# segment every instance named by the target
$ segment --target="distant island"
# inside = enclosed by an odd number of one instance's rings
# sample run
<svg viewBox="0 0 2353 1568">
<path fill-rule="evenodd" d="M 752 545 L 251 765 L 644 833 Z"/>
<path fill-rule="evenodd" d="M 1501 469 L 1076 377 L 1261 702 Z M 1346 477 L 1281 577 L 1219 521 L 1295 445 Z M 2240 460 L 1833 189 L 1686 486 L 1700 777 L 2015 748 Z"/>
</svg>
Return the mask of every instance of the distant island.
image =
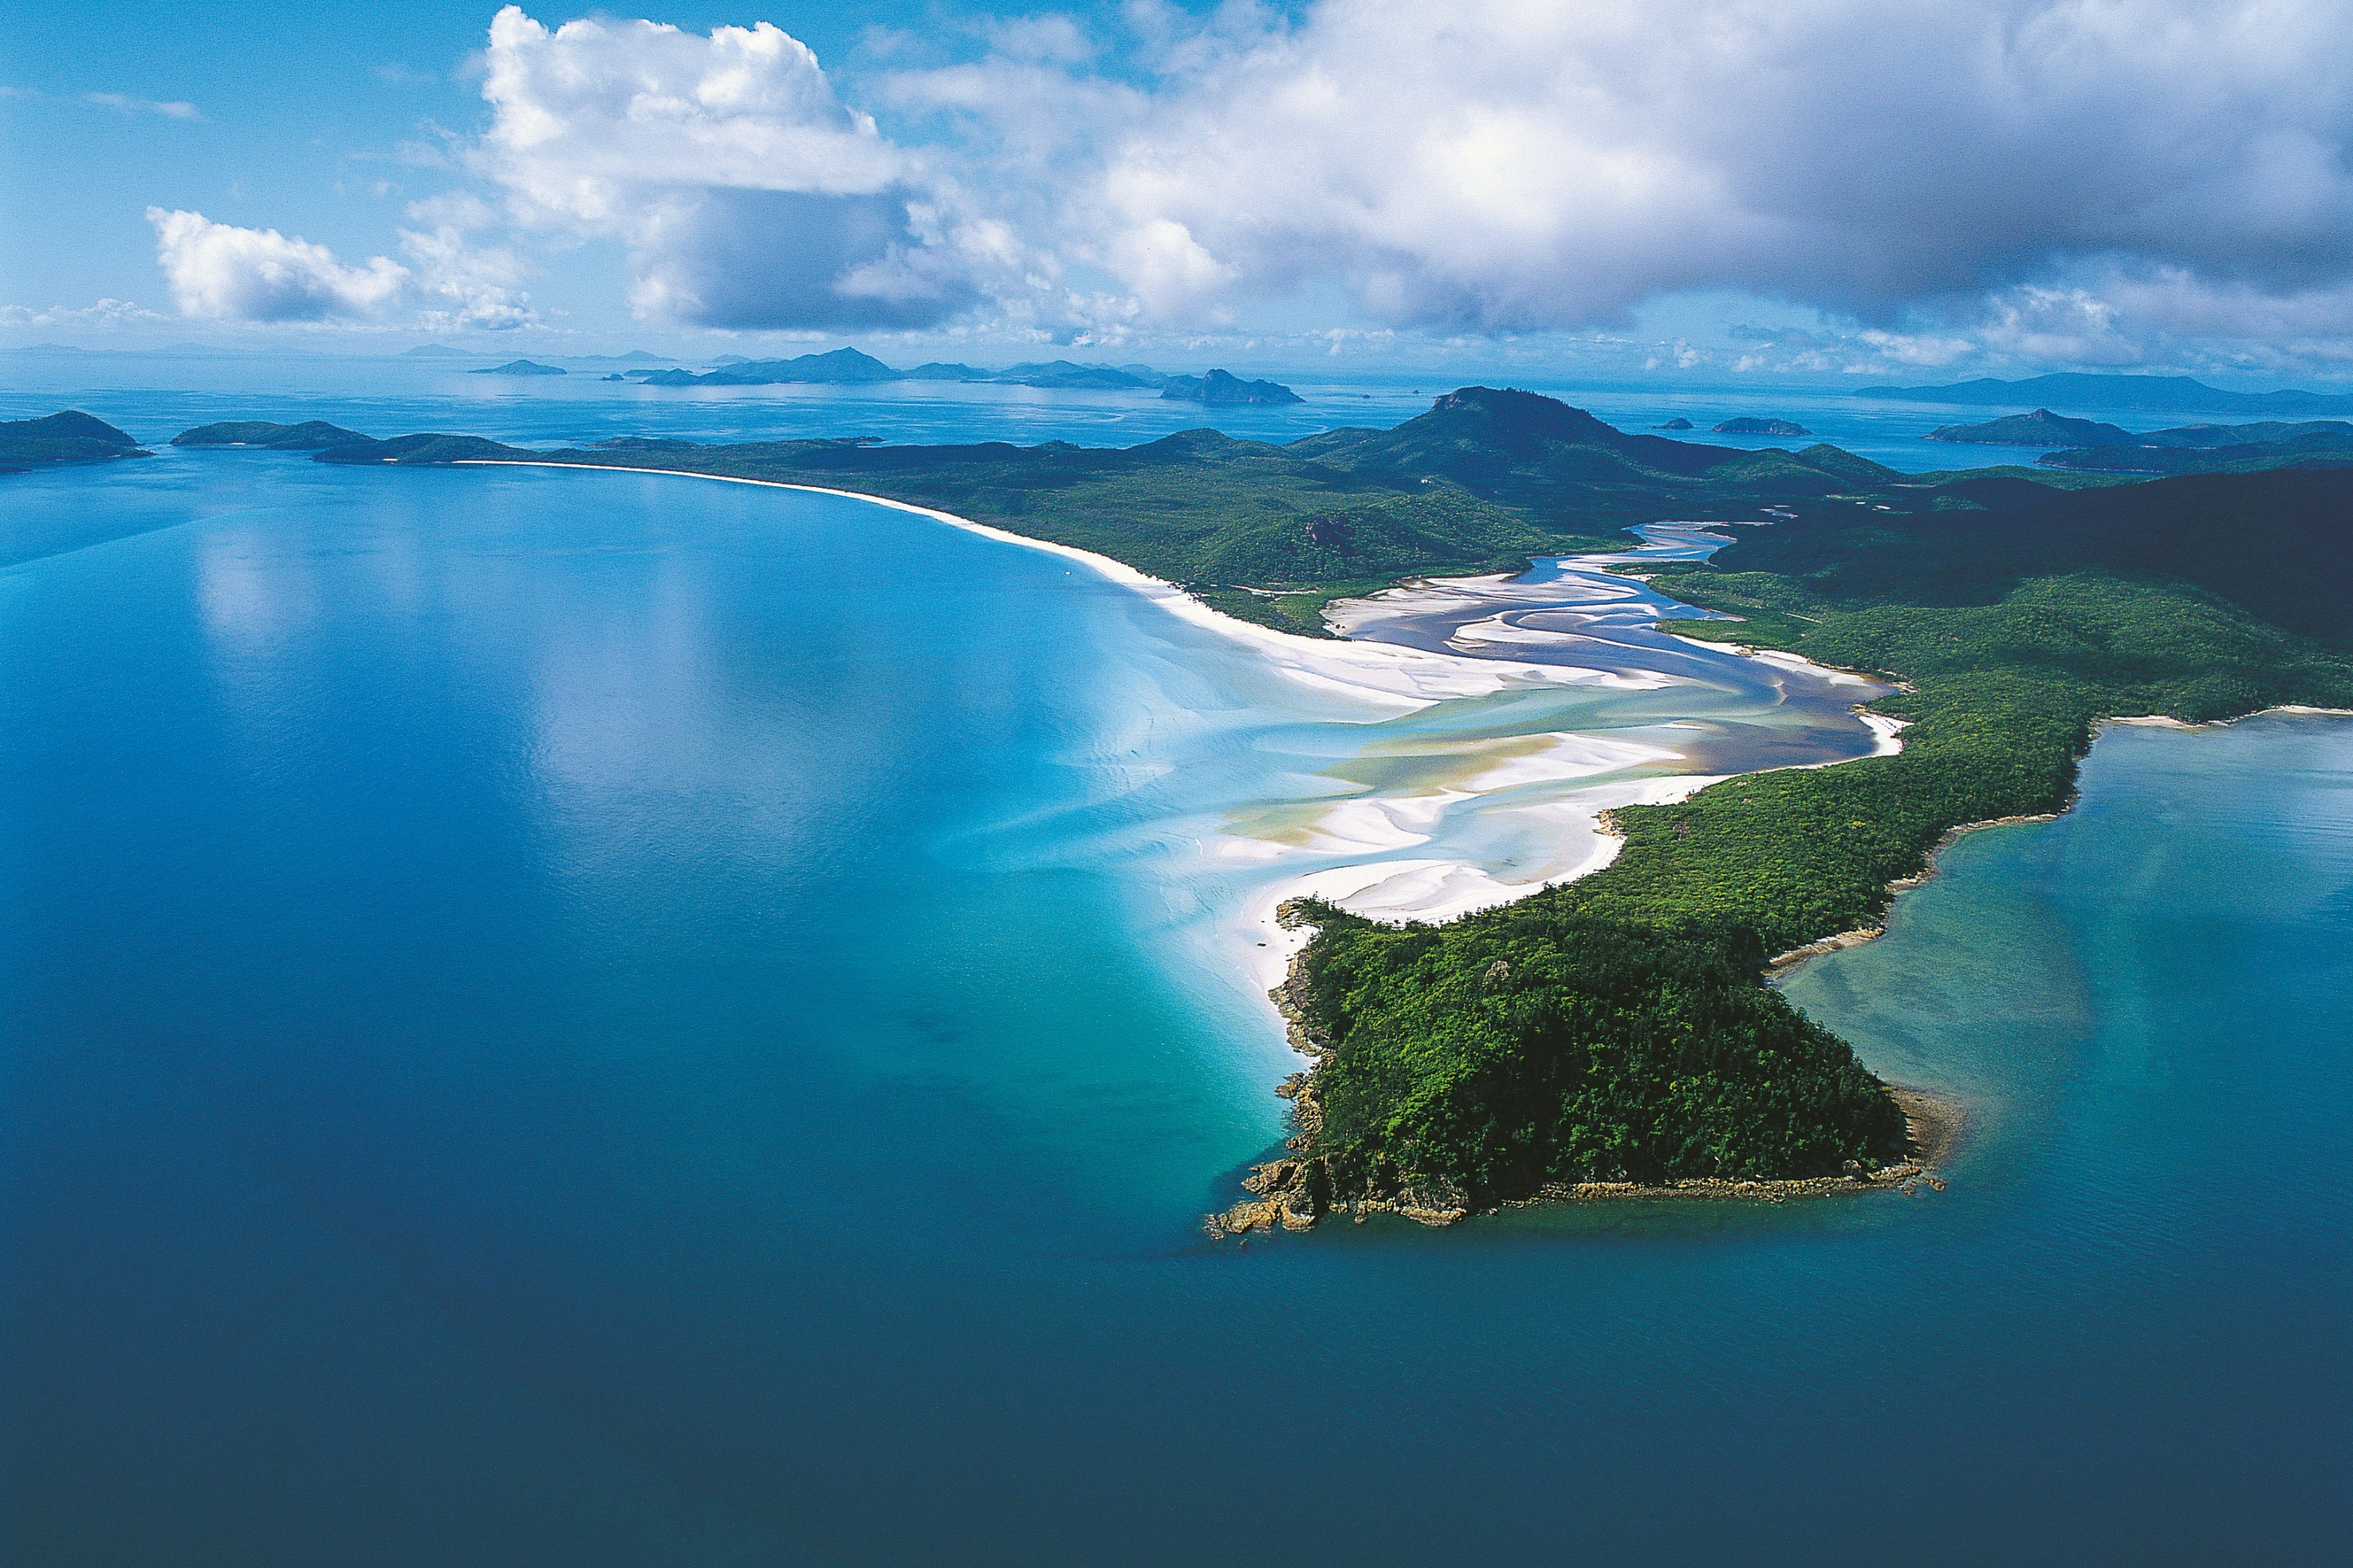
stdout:
<svg viewBox="0 0 2353 1568">
<path fill-rule="evenodd" d="M 2038 408 L 2028 414 L 2008 416 L 1978 424 L 1938 427 L 1925 439 L 1936 441 L 2047 447 L 2086 447 L 2133 442 L 2137 438 L 2116 425 L 2060 416 L 2046 408 Z"/>
<path fill-rule="evenodd" d="M 1694 429 L 1693 421 L 1684 417 L 1674 417 L 1654 428 L 1666 430 L 1688 431 Z"/>
<path fill-rule="evenodd" d="M 2020 408 L 2093 408 L 2170 412 L 2234 412 L 2292 415 L 2353 414 L 2353 396 L 2285 390 L 2264 393 L 2229 393 L 2187 376 L 2169 376 L 2063 373 L 2014 381 L 1982 378 L 1946 386 L 1859 388 L 1855 396 L 1868 398 Z"/>
<path fill-rule="evenodd" d="M 765 361 L 723 355 L 712 370 L 699 374 L 691 370 L 629 371 L 625 374 L 650 387 L 793 385 L 860 385 L 906 381 L 937 381 L 1020 386 L 1047 390 L 1161 390 L 1164 396 L 1211 404 L 1282 403 L 1299 400 L 1290 388 L 1270 381 L 1242 381 L 1219 369 L 1198 377 L 1163 376 L 1145 365 L 1082 365 L 1065 360 L 1022 363 L 995 372 L 959 363 L 931 362 L 901 370 L 851 347 Z"/>
<path fill-rule="evenodd" d="M 575 364 L 596 366 L 659 366 L 673 365 L 677 362 L 670 356 L 654 355 L 643 350 L 633 350 L 618 355 L 561 355 Z"/>
<path fill-rule="evenodd" d="M 2299 422 L 2265 421 L 2240 425 L 2200 424 L 2134 434 L 2112 424 L 2058 416 L 2046 408 L 1976 424 L 1938 428 L 1926 438 L 1933 440 L 2056 448 L 2037 458 L 2038 466 L 2077 472 L 2142 476 L 2206 472 L 2249 472 L 2278 468 L 2353 465 L 2353 422 L 2320 420 Z"/>
<path fill-rule="evenodd" d="M 568 373 L 564 368 L 543 365 L 526 359 L 519 359 L 496 366 L 473 370 L 469 374 L 526 376 L 565 376 Z"/>
<path fill-rule="evenodd" d="M 66 464 L 90 463 L 147 455 L 136 440 L 117 428 L 83 412 L 69 410 L 29 420 L 0 422 L 0 473 L 26 471 L 37 468 Z"/>
<path fill-rule="evenodd" d="M 1241 381 L 1225 371 L 1214 368 L 1201 376 L 1171 376 L 1165 382 L 1161 395 L 1165 399 L 1188 400 L 1210 406 L 1252 404 L 1256 405 L 1297 403 L 1303 400 L 1288 387 L 1269 380 Z"/>
<path fill-rule="evenodd" d="M 1712 428 L 1715 433 L 1787 437 L 1802 437 L 1812 433 L 1804 427 L 1788 419 L 1767 418 L 1738 417 L 1725 420 Z"/>
<path fill-rule="evenodd" d="M 1109 555 L 1248 619 L 1313 634 L 1325 602 L 1415 576 L 1522 569 L 1532 556 L 1624 546 L 1626 524 L 1694 515 L 1760 520 L 1710 561 L 1654 574 L 1662 592 L 1738 619 L 1672 621 L 1678 634 L 1784 651 L 1904 683 L 1873 709 L 1908 723 L 1896 755 L 1724 780 L 1675 803 L 1613 811 L 1622 847 L 1608 868 L 1514 904 L 1440 925 L 1386 925 L 1310 902 L 1287 913 L 1314 930 L 1277 996 L 1310 1066 L 1282 1086 L 1295 1111 L 1288 1150 L 1255 1169 L 1211 1231 L 1311 1227 L 1324 1214 L 1384 1210 L 1438 1224 L 1517 1201 L 1668 1193 L 1742 1198 L 1894 1189 L 1913 1181 L 1939 1118 L 1933 1105 L 1898 1097 L 1765 982 L 1778 964 L 1875 931 L 1897 886 L 1966 825 L 2061 810 L 2096 724 L 2110 715 L 2161 713 L 2194 722 L 2286 704 L 2353 708 L 2353 469 L 2288 469 L 2147 480 L 2026 471 L 1905 475 L 1827 445 L 1754 452 L 1622 432 L 1549 397 L 1464 387 L 1393 430 L 1336 429 L 1277 447 L 1198 430 L 1124 450 L 795 440 L 722 446 L 624 437 L 589 448 L 540 452 L 462 435 L 420 434 L 318 451 L 318 461 L 386 467 L 472 461 L 670 471 L 850 491 L 940 509 L 1020 535 Z"/>
</svg>

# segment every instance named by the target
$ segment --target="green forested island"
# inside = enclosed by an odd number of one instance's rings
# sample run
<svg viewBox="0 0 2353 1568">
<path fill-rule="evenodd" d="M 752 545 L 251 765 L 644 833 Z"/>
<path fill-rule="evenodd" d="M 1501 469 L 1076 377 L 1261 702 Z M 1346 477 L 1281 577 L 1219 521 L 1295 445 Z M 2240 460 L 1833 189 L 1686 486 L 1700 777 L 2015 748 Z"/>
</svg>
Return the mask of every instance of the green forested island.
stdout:
<svg viewBox="0 0 2353 1568">
<path fill-rule="evenodd" d="M 1280 997 L 1315 1066 L 1288 1086 L 1300 1109 L 1291 1156 L 1259 1168 L 1232 1223 L 1303 1224 L 1344 1201 L 1441 1219 L 1582 1183 L 1862 1178 L 1905 1156 L 1906 1117 L 1844 1044 L 1808 1022 L 1765 983 L 1771 958 L 1879 921 L 1894 882 L 1917 874 L 1941 837 L 1962 824 L 2061 809 L 2097 722 L 2126 713 L 2215 719 L 2285 703 L 2353 708 L 2353 470 L 2290 468 L 2062 489 L 2021 471 L 1906 476 L 1828 446 L 1751 453 L 1620 432 L 1566 405 L 1525 393 L 1470 387 L 1393 430 L 1340 429 L 1276 448 L 1198 430 L 1125 450 L 991 444 L 930 448 L 814 440 L 719 447 L 628 439 L 553 454 L 433 434 L 322 450 L 326 462 L 427 464 L 480 460 L 672 470 L 821 485 L 909 501 L 1119 558 L 1251 620 L 1316 633 L 1324 603 L 1416 575 L 1517 569 L 1532 556 L 1624 546 L 1626 525 L 1669 517 L 1763 521 L 1712 559 L 1655 578 L 1669 594 L 1742 619 L 1673 623 L 1678 633 L 1790 651 L 1903 683 L 1877 710 L 1910 722 L 1899 755 L 1726 780 L 1678 803 L 1615 812 L 1625 847 L 1609 868 L 1513 905 L 1439 926 L 1379 924 L 1321 905 L 1293 912 L 1318 927 Z"/>
<path fill-rule="evenodd" d="M 121 430 L 84 412 L 69 410 L 30 420 L 0 422 L 0 472 L 22 471 L 37 467 L 111 461 L 119 458 L 144 455 L 137 440 Z"/>
<path fill-rule="evenodd" d="M 1208 406 L 1297 403 L 1303 400 L 1287 387 L 1270 380 L 1242 380 L 1221 369 L 1212 369 L 1199 376 L 1176 376 L 1166 378 L 1161 394 L 1164 399 L 1194 401 Z"/>
<path fill-rule="evenodd" d="M 2056 373 L 2010 382 L 1987 377 L 1940 386 L 1861 387 L 1855 395 L 1862 398 L 1947 403 L 1965 406 L 2084 408 L 2171 412 L 2225 412 L 2279 415 L 2353 414 L 2353 396 L 2295 390 L 2252 393 L 2228 392 L 2187 376 L 2085 373 Z"/>
<path fill-rule="evenodd" d="M 2006 416 L 1978 424 L 1946 426 L 1933 429 L 1925 439 L 1935 441 L 2061 448 L 2078 448 L 2132 443 L 2137 438 L 2120 427 L 2098 421 L 2063 417 L 2043 408 L 2028 413 Z"/>
<path fill-rule="evenodd" d="M 174 437 L 171 445 L 184 447 L 244 446 L 286 450 L 324 450 L 367 442 L 368 438 L 322 420 L 311 420 L 290 425 L 261 421 L 227 421 L 192 429 Z"/>
</svg>

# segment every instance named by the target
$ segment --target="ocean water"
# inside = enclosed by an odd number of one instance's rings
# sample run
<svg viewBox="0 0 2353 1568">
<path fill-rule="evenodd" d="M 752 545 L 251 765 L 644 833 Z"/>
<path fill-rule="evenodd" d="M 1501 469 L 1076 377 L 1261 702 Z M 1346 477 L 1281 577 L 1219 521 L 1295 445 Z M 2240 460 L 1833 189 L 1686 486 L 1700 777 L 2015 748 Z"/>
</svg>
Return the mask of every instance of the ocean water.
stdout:
<svg viewBox="0 0 2353 1568">
<path fill-rule="evenodd" d="M 1533 1212 L 1438 1233 L 1382 1222 L 1238 1245 L 1202 1239 L 1197 1219 L 1282 1131 L 1271 1085 L 1295 1065 L 1261 998 L 1253 906 L 1288 880 L 1429 858 L 1501 872 L 1604 790 L 1652 789 L 1700 768 L 1870 750 L 1849 688 L 1660 639 L 1577 562 L 1553 563 L 1475 606 L 1395 605 L 1373 662 L 1295 669 L 1065 559 L 860 502 L 646 475 L 336 471 L 273 453 L 179 454 L 8 481 L 0 585 L 0 1540 L 8 1562 L 113 1563 L 1247 1563 L 2339 1561 L 2348 1539 L 2348 1198 L 2333 1174 L 2353 1092 L 2353 726 L 2287 716 L 2192 734 L 2117 729 L 2094 748 L 2075 815 L 1967 838 L 1877 943 L 1801 969 L 1789 993 L 1891 1076 L 1961 1095 L 1976 1121 L 1945 1193 L 1791 1207 Z M 1458 684 L 1411 708 L 1381 682 L 1444 669 Z M 1525 666 L 1443 661 L 1468 629 Z"/>
</svg>

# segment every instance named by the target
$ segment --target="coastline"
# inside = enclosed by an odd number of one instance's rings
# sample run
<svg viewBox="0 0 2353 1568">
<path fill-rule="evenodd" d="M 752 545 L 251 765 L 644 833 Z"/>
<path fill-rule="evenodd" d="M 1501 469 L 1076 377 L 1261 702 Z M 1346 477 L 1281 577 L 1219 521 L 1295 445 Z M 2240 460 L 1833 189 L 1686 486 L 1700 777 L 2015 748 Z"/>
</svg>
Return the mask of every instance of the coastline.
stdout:
<svg viewBox="0 0 2353 1568">
<path fill-rule="evenodd" d="M 1094 552 L 998 528 L 936 508 L 853 490 L 691 471 L 500 459 L 462 461 L 458 466 L 545 468 L 715 480 L 877 503 L 999 542 L 1059 555 L 1155 603 L 1185 621 L 1250 647 L 1295 683 L 1409 714 L 1457 695 L 1483 695 L 1530 683 L 1652 689 L 1671 680 L 1345 639 L 1316 641 L 1224 615 L 1172 583 Z M 1735 775 L 1691 774 L 1649 779 L 1613 789 L 1609 802 L 1551 802 L 1579 819 L 1561 826 L 1591 845 L 1567 870 L 1520 884 L 1502 884 L 1475 865 L 1450 861 L 1360 860 L 1289 879 L 1252 899 L 1241 924 L 1266 936 L 1240 947 L 1240 958 L 1283 1021 L 1293 1048 L 1319 1055 L 1285 998 L 1314 932 L 1282 917 L 1293 899 L 1314 895 L 1350 906 L 1370 889 L 1407 881 L 1415 895 L 1359 911 L 1374 917 L 1443 921 L 1511 903 L 1602 869 L 1615 860 L 1624 840 L 1610 831 L 1609 811 L 1620 805 L 1673 802 Z M 1915 1155 L 1872 1172 L 1852 1164 L 1841 1175 L 1777 1180 L 1687 1180 L 1658 1184 L 1615 1181 L 1555 1183 L 1478 1213 L 1556 1202 L 1694 1201 L 1778 1203 L 1845 1192 L 1943 1190 L 1933 1165 L 1949 1151 L 1966 1118 L 1958 1107 L 1922 1089 L 1888 1087 L 1905 1111 Z M 1406 1178 L 1391 1189 L 1336 1194 L 1323 1161 L 1292 1157 L 1262 1162 L 1243 1181 L 1249 1194 L 1223 1213 L 1205 1216 L 1205 1228 L 1213 1237 L 1262 1229 L 1306 1230 L 1327 1213 L 1345 1211 L 1358 1224 L 1374 1213 L 1393 1213 L 1426 1224 L 1451 1224 L 1472 1214 L 1468 1195 L 1446 1179 Z M 1678 637 L 1713 653 L 1746 658 L 1836 685 L 1879 688 L 1882 681 L 1784 652 Z M 1904 721 L 1869 713 L 1860 701 L 1850 710 L 1873 736 L 1872 757 L 1900 752 Z M 1275 1093 L 1293 1101 L 1295 1120 L 1311 1129 L 1316 1118 L 1313 1068 L 1285 1078 Z M 1836 766 L 1841 758 L 1785 767 L 1805 768 Z"/>
<path fill-rule="evenodd" d="M 2055 821 L 2073 809 L 2077 796 L 2072 787 L 2067 800 L 2056 811 L 2011 815 L 1960 824 L 1947 830 L 1926 853 L 1921 870 L 1884 885 L 1890 898 L 1888 909 L 1877 925 L 1834 934 L 1769 958 L 1765 971 L 1769 981 L 1779 981 L 1815 959 L 1863 945 L 1884 935 L 1895 898 L 1931 881 L 1937 873 L 1940 857 L 1965 836 L 1987 829 Z M 2168 729 L 2187 733 L 2224 728 L 2272 714 L 2321 716 L 2353 717 L 2353 709 L 2329 708 L 2286 703 L 2221 719 L 2190 723 L 2165 715 L 2115 715 L 2101 719 L 2094 727 L 2093 745 L 2096 745 L 2100 733 L 2111 726 Z"/>
<path fill-rule="evenodd" d="M 1225 615 L 1174 584 L 1101 554 L 986 524 L 946 511 L 860 491 L 689 470 L 508 459 L 460 459 L 449 466 L 529 468 L 696 479 L 840 497 L 889 507 L 998 542 L 1059 556 L 1141 596 L 1177 618 L 1250 647 L 1294 684 L 1397 714 L 1416 712 L 1452 697 L 1487 695 L 1528 683 L 1645 691 L 1671 683 L 1669 679 L 1462 652 L 1445 652 L 1354 638 L 1311 639 Z M 1584 841 L 1584 853 L 1531 880 L 1504 882 L 1469 862 L 1445 859 L 1364 859 L 1304 874 L 1261 891 L 1240 914 L 1240 961 L 1260 994 L 1280 980 L 1292 957 L 1306 942 L 1275 918 L 1278 906 L 1293 897 L 1321 895 L 1377 918 L 1441 922 L 1509 904 L 1604 869 L 1616 860 L 1624 841 L 1609 827 L 1609 811 L 1622 806 L 1674 803 L 1737 774 L 1687 773 L 1641 779 L 1528 808 L 1555 816 L 1562 842 Z M 1749 659 L 1840 685 L 1878 686 L 1869 676 L 1742 645 L 1677 637 L 1709 652 Z M 1900 751 L 1902 722 L 1865 712 L 1859 703 L 1852 711 L 1875 739 L 1872 757 Z M 1512 581 L 1502 573 L 1419 579 L 1437 593 Z M 1347 851 L 1347 835 L 1328 833 L 1327 850 Z M 1431 797 L 1440 810 L 1467 795 Z M 1834 760 L 1788 766 L 1816 768 L 1840 765 Z M 1402 838 L 1379 847 L 1406 847 Z"/>
<path fill-rule="evenodd" d="M 656 474 L 841 497 L 892 508 L 996 541 L 1060 556 L 1131 590 L 1181 620 L 1255 648 L 1278 672 L 1299 684 L 1396 712 L 1415 712 L 1452 697 L 1486 695 L 1517 685 L 1586 685 L 1624 690 L 1651 689 L 1662 682 L 1571 667 L 1440 653 L 1376 642 L 1305 638 L 1222 614 L 1176 585 L 1101 554 L 987 524 L 948 512 L 865 492 L 749 477 L 649 467 L 540 461 L 513 459 L 460 459 L 452 467 L 516 467 L 614 474 Z"/>
</svg>

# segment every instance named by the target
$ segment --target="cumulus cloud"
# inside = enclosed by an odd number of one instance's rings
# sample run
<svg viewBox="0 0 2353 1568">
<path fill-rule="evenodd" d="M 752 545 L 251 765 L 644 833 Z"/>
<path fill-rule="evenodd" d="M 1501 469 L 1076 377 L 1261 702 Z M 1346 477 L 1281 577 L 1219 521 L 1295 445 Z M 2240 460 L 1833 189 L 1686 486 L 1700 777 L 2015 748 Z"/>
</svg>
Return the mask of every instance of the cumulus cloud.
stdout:
<svg viewBox="0 0 2353 1568">
<path fill-rule="evenodd" d="M 495 116 L 474 155 L 474 166 L 504 188 L 520 222 L 544 228 L 622 238 L 632 257 L 634 305 L 642 313 L 721 328 L 912 327 L 930 324 L 963 307 L 973 295 L 949 239 L 942 198 L 913 158 L 880 134 L 871 118 L 845 107 L 808 48 L 771 24 L 720 27 L 704 37 L 649 21 L 573 20 L 552 31 L 511 5 L 491 24 L 483 90 Z"/>
<path fill-rule="evenodd" d="M 466 232 L 495 217 L 480 200 L 463 193 L 409 205 L 408 217 L 431 228 L 399 230 L 402 249 L 413 266 L 379 255 L 356 267 L 342 263 L 328 248 L 278 232 L 217 223 L 196 212 L 149 207 L 146 217 L 156 231 L 158 258 L 176 307 L 184 316 L 260 323 L 378 321 L 400 307 L 415 306 L 419 323 L 437 328 L 508 329 L 538 320 L 521 284 L 529 270 L 510 248 L 476 246 Z"/>
<path fill-rule="evenodd" d="M 697 33 L 648 20 L 578 19 L 550 28 L 511 5 L 493 20 L 481 66 L 490 127 L 448 154 L 501 207 L 410 213 L 398 254 L 353 268 L 277 233 L 195 225 L 163 247 L 183 310 L 284 320 L 379 311 L 396 297 L 448 321 L 494 326 L 530 319 L 522 258 L 473 237 L 504 220 L 540 237 L 619 240 L 640 314 L 718 328 L 854 331 L 935 327 L 971 311 L 994 328 L 1087 340 L 1245 329 L 1291 318 L 1442 336 L 1599 328 L 1623 334 L 1654 301 L 1731 294 L 1814 314 L 1820 341 L 1733 343 L 1725 365 L 1890 373 L 2005 360 L 2105 365 L 2353 362 L 2353 6 L 2327 0 L 1686 0 L 1667 13 L 1640 0 L 1316 0 L 1283 6 L 1234 0 L 1203 16 L 1159 0 L 1129 0 L 1117 19 L 1047 15 L 895 35 L 869 45 L 849 101 L 805 46 L 768 22 Z M 1697 365 L 1718 351 L 1670 330 L 1642 354 Z"/>
<path fill-rule="evenodd" d="M 1926 6 L 1887 0 L 1693 0 L 1667 17 L 1647 4 L 1323 0 L 1295 24 L 1270 17 L 1252 34 L 1185 41 L 1143 118 L 1103 151 L 1092 220 L 1112 236 L 1102 254 L 1164 313 L 1336 270 L 1375 315 L 1401 323 L 1491 329 L 1588 323 L 1674 290 L 1733 287 L 1888 321 L 1905 306 L 2021 282 L 2064 259 L 2120 253 L 2263 290 L 2297 289 L 2345 275 L 2353 249 L 2353 11 L 2324 0 L 1990 0 Z"/>
<path fill-rule="evenodd" d="M 522 285 L 532 269 L 510 246 L 476 244 L 470 234 L 497 225 L 499 216 L 478 196 L 461 190 L 410 203 L 405 210 L 409 221 L 430 227 L 400 229 L 401 249 L 414 265 L 414 292 L 420 304 L 419 322 L 429 328 L 506 330 L 534 323 L 539 318 Z"/>
<path fill-rule="evenodd" d="M 145 216 L 156 232 L 159 261 L 176 306 L 184 315 L 261 323 L 311 322 L 377 315 L 399 297 L 410 280 L 407 270 L 386 257 L 375 257 L 360 268 L 343 265 L 329 249 L 269 229 L 255 229 L 216 223 L 198 212 L 149 207 Z"/>
</svg>

